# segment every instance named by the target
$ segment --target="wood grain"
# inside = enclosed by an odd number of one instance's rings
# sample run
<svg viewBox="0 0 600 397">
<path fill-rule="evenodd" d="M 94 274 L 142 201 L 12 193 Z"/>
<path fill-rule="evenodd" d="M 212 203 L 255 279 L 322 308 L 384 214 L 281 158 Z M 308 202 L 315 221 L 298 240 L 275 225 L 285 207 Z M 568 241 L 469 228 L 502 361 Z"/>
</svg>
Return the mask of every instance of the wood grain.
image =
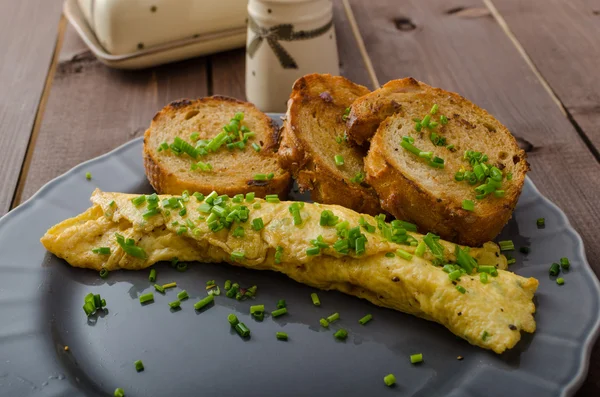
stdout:
<svg viewBox="0 0 600 397">
<path fill-rule="evenodd" d="M 62 0 L 46 0 L 42 2 L 35 0 L 22 0 L 18 1 L 3 1 L 0 16 L 0 53 L 3 57 L 0 66 L 0 151 L 0 216 L 7 212 L 11 204 L 27 149 L 51 61 L 53 56 L 62 6 Z"/>
<path fill-rule="evenodd" d="M 80 41 L 75 31 L 69 26 L 65 35 L 65 42 L 49 97 L 44 118 L 37 139 L 28 173 L 24 181 L 21 200 L 27 199 L 45 183 L 83 161 L 101 155 L 134 138 L 142 135 L 156 111 L 177 98 L 206 96 L 207 90 L 206 59 L 201 58 L 139 71 L 121 71 L 107 68 L 94 57 Z"/>
<path fill-rule="evenodd" d="M 390 2 L 366 2 L 351 0 L 352 7 L 380 82 L 406 76 L 411 76 L 437 86 L 460 93 L 491 112 L 515 134 L 531 144 L 532 151 L 527 154 L 532 167 L 530 176 L 540 191 L 563 209 L 573 225 L 583 237 L 588 260 L 596 274 L 600 276 L 600 247 L 597 243 L 598 225 L 600 221 L 600 209 L 597 205 L 597 198 L 600 194 L 600 165 L 573 127 L 524 61 L 484 5 L 477 0 L 423 1 L 404 1 L 401 8 Z M 600 395 L 600 347 L 597 343 L 591 357 L 589 374 L 580 395 Z M 536 29 L 540 24 L 530 23 Z"/>
<path fill-rule="evenodd" d="M 531 0 L 527 1 L 515 0 L 491 0 L 496 8 L 543 77 L 549 84 L 569 114 L 576 126 L 593 147 L 596 158 L 600 161 L 598 153 L 600 146 L 600 81 L 598 70 L 600 59 L 600 2 L 588 0 Z"/>
<path fill-rule="evenodd" d="M 209 57 L 210 66 L 209 70 L 211 77 L 211 87 L 210 94 L 226 95 L 245 100 L 245 49 L 238 49 L 232 51 L 216 54 Z M 363 61 L 358 50 L 354 36 L 341 0 L 334 0 L 334 22 L 340 62 L 340 74 L 360 84 L 373 88 Z"/>
</svg>

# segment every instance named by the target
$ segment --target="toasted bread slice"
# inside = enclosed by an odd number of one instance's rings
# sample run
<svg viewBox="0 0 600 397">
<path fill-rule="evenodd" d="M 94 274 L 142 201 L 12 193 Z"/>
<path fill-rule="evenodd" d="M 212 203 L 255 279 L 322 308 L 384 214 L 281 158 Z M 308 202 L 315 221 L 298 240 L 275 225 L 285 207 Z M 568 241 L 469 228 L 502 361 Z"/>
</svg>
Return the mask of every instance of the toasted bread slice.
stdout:
<svg viewBox="0 0 600 397">
<path fill-rule="evenodd" d="M 416 82 L 421 87 L 412 94 L 404 93 L 400 109 L 381 123 L 371 141 L 370 149 L 365 161 L 367 180 L 376 190 L 381 200 L 382 207 L 396 217 L 416 223 L 422 231 L 431 231 L 448 240 L 472 246 L 478 246 L 496 237 L 511 216 L 521 192 L 526 173 L 529 169 L 525 154 L 505 126 L 485 111 L 459 95 Z M 503 172 L 500 190 L 504 191 L 504 197 L 496 197 L 495 191 L 481 199 L 477 199 L 476 187 L 486 183 L 486 178 L 472 185 L 465 181 L 455 181 L 456 172 L 473 171 L 473 165 L 465 158 L 465 151 L 476 151 L 488 156 L 487 166 L 494 166 Z M 414 139 L 413 146 L 424 152 L 431 152 L 445 161 L 444 168 L 431 167 L 430 161 L 400 146 L 404 136 Z M 417 131 L 415 119 L 421 120 L 428 115 L 439 124 L 433 128 L 421 127 L 421 131 Z M 431 139 L 432 131 L 446 139 L 445 145 L 439 147 Z M 463 200 L 471 200 L 474 204 L 474 211 L 463 209 Z M 438 105 L 437 113 L 430 115 L 434 104 Z M 442 114 L 447 118 L 447 123 L 440 122 Z M 507 175 L 513 176 L 509 181 Z"/>
<path fill-rule="evenodd" d="M 278 194 L 281 198 L 286 197 L 291 181 L 290 174 L 279 166 L 276 153 L 278 137 L 278 129 L 269 117 L 257 109 L 254 105 L 226 97 L 215 96 L 192 100 L 183 99 L 169 104 L 156 114 L 144 136 L 144 164 L 148 180 L 159 194 L 180 194 L 185 190 L 207 194 L 213 191 L 231 196 L 241 193 L 255 192 L 258 197 L 263 197 L 267 194 Z M 210 140 L 220 133 L 238 111 L 245 115 L 240 126 L 245 126 L 256 135 L 248 139 L 244 148 L 228 149 L 224 143 L 215 151 L 193 158 L 186 153 L 176 154 L 172 149 L 160 150 L 160 146 L 165 142 L 171 144 L 177 136 L 193 145 L 202 140 Z M 209 163 L 213 170 L 190 169 L 198 162 Z M 255 180 L 255 174 L 272 174 L 273 178 L 266 180 Z M 259 153 L 252 148 L 253 143 L 260 147 Z"/>
<path fill-rule="evenodd" d="M 282 139 L 278 153 L 281 165 L 292 173 L 302 191 L 309 190 L 314 201 L 330 204 L 338 204 L 362 212 L 373 214 L 381 212 L 379 201 L 373 188 L 360 181 L 353 182 L 358 174 L 364 176 L 364 167 L 363 158 L 366 153 L 360 148 L 348 143 L 345 137 L 345 122 L 343 118 L 345 110 L 357 98 L 369 92 L 368 88 L 353 83 L 342 77 L 325 74 L 311 74 L 298 79 L 293 86 L 282 131 Z M 335 155 L 343 156 L 344 165 L 336 165 Z"/>
<path fill-rule="evenodd" d="M 358 144 L 362 145 L 370 141 L 382 121 L 391 115 L 400 110 L 409 103 L 417 101 L 420 97 L 429 95 L 429 91 L 434 89 L 426 85 L 422 85 L 416 80 L 410 77 L 390 81 L 380 88 L 357 99 L 350 108 L 350 112 L 347 119 L 347 133 L 349 138 Z"/>
</svg>

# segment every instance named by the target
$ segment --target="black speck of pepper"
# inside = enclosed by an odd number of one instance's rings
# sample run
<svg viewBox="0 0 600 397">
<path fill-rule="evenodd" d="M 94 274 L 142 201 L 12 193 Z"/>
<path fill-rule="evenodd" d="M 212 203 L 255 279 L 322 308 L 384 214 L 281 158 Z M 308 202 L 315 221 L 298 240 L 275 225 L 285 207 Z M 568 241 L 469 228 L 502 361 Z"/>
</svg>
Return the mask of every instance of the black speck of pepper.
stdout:
<svg viewBox="0 0 600 397">
<path fill-rule="evenodd" d="M 457 315 L 460 316 L 462 315 L 462 312 L 458 312 Z"/>
<path fill-rule="evenodd" d="M 495 252 L 497 253 L 495 253 L 496 257 L 499 257 L 499 253 Z"/>
<path fill-rule="evenodd" d="M 140 50 L 144 48 L 144 44 L 140 42 L 139 44 L 138 42 L 137 48 Z"/>
<path fill-rule="evenodd" d="M 511 324 L 508 325 L 508 326 L 510 330 L 516 331 L 517 329 L 517 327 L 515 325 Z"/>
<path fill-rule="evenodd" d="M 256 75 L 254 70 L 253 72 L 252 70 L 252 75 L 255 76 Z"/>
<path fill-rule="evenodd" d="M 267 11 L 269 14 L 272 13 L 272 9 L 269 8 Z"/>
<path fill-rule="evenodd" d="M 400 279 L 396 276 L 395 275 L 392 279 L 393 282 L 398 282 L 399 280 Z"/>
<path fill-rule="evenodd" d="M 452 282 L 453 285 L 457 285 L 457 282 L 456 281 L 452 281 Z"/>
<path fill-rule="evenodd" d="M 157 11 L 157 7 L 154 5 L 150 7 L 150 11 L 154 13 L 155 12 Z"/>
<path fill-rule="evenodd" d="M 504 312 L 503 308 L 500 308 L 501 311 Z"/>
</svg>

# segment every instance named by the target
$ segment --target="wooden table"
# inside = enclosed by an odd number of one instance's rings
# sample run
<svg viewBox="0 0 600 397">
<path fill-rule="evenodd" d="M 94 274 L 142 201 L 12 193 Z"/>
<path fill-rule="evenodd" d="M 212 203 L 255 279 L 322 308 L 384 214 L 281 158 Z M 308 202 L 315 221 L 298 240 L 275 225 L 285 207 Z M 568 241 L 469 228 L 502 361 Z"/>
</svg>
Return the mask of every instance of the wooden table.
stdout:
<svg viewBox="0 0 600 397">
<path fill-rule="evenodd" d="M 587 257 L 596 274 L 600 276 L 600 208 L 597 204 L 600 192 L 600 2 L 595 0 L 371 0 L 335 0 L 335 19 L 342 75 L 372 88 L 391 79 L 408 76 L 460 93 L 496 115 L 526 145 L 532 169 L 530 176 L 542 193 L 562 208 L 585 242 Z M 81 162 L 102 154 L 142 134 L 155 112 L 173 99 L 218 94 L 244 99 L 244 53 L 242 49 L 140 71 L 120 71 L 108 69 L 95 59 L 61 15 L 61 0 L 3 0 L 0 15 L 0 163 L 0 216 L 26 200 L 45 183 Z M 592 353 L 588 376 L 577 396 L 600 396 L 600 346 L 597 342 Z"/>
</svg>

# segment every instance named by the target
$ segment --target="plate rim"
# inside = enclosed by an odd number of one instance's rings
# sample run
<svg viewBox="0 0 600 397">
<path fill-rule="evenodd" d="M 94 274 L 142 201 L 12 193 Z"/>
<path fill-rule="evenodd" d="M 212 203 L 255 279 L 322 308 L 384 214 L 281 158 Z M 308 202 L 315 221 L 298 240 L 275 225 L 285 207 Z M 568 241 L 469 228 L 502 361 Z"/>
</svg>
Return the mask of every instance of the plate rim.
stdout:
<svg viewBox="0 0 600 397">
<path fill-rule="evenodd" d="M 143 137 L 138 137 L 122 144 L 108 152 L 78 164 L 62 174 L 48 181 L 37 191 L 33 195 L 18 206 L 8 212 L 0 218 L 0 228 L 6 222 L 21 212 L 26 210 L 41 196 L 62 180 L 67 178 L 74 174 L 80 173 L 87 165 L 94 163 L 99 162 L 143 141 Z M 581 386 L 588 374 L 591 354 L 593 346 L 600 335 L 600 316 L 598 316 L 590 331 L 583 342 L 579 359 L 578 371 L 570 381 L 562 386 L 560 396 L 573 396 Z M 584 243 L 580 235 L 577 231 L 571 224 L 565 213 L 554 203 L 540 192 L 531 179 L 526 175 L 526 181 L 537 195 L 548 205 L 556 211 L 564 222 L 568 232 L 574 235 L 578 244 L 579 254 L 583 260 L 585 270 L 591 274 L 591 281 L 596 290 L 600 292 L 600 283 L 589 263 L 584 248 Z M 281 114 L 275 113 L 269 113 L 268 116 L 272 118 L 279 116 Z"/>
</svg>

